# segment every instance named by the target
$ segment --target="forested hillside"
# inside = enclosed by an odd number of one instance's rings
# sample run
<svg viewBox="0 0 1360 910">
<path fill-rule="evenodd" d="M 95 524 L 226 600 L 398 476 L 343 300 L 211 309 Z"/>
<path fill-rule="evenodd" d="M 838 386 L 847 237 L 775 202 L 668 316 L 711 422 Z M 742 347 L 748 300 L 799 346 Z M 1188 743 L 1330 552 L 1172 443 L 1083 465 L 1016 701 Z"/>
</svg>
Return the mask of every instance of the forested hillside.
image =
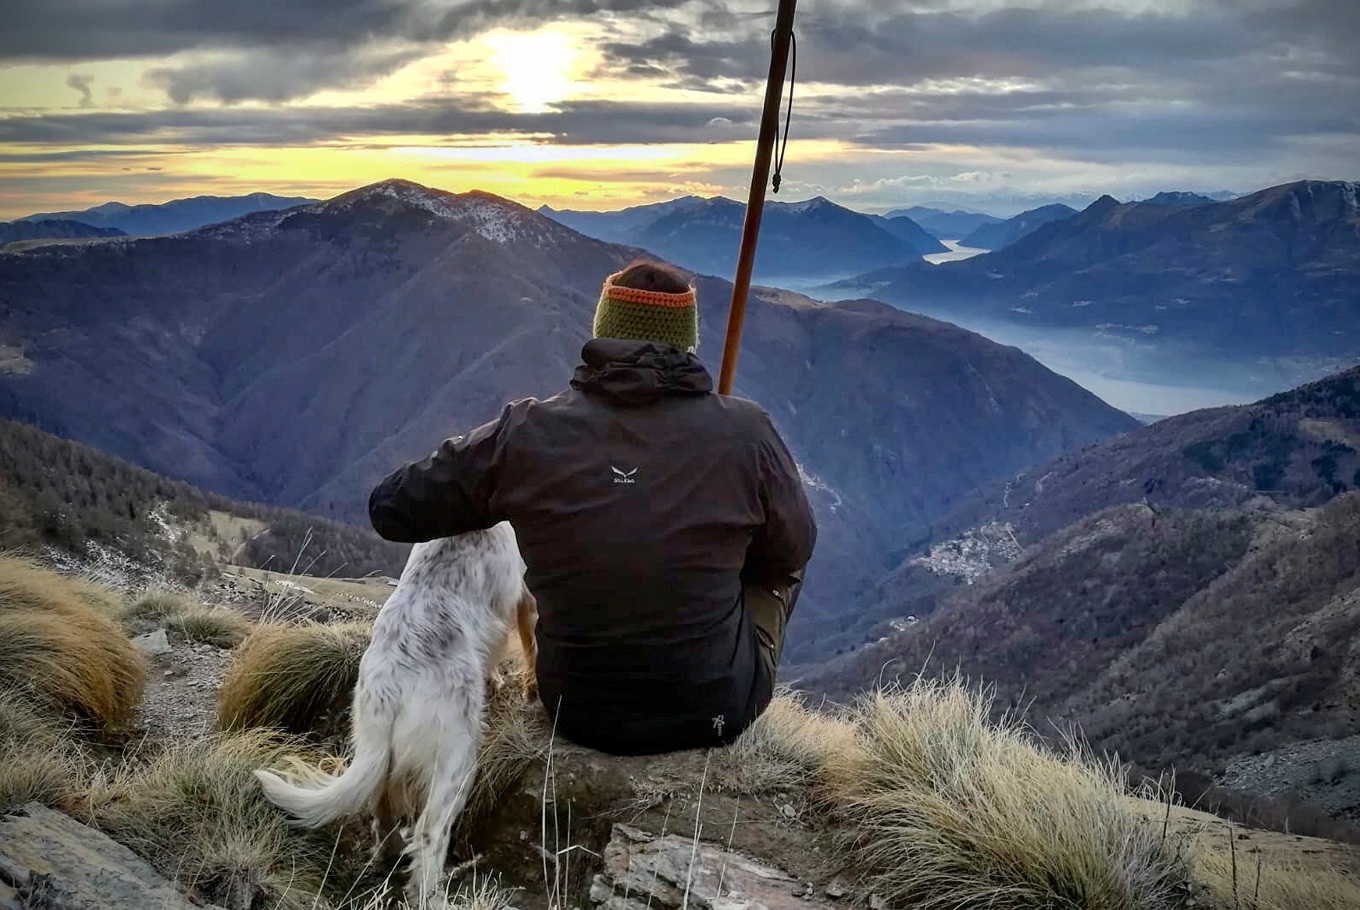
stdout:
<svg viewBox="0 0 1360 910">
<path fill-rule="evenodd" d="M 70 554 L 87 555 L 92 546 L 110 548 L 139 563 L 164 566 L 184 580 L 195 580 L 220 562 L 285 570 L 295 567 L 300 574 L 357 576 L 375 573 L 398 576 L 408 548 L 387 542 L 361 528 L 286 509 L 236 501 L 154 473 L 97 450 L 14 421 L 0 420 L 0 549 L 39 550 L 50 547 Z M 236 518 L 236 522 L 213 521 L 213 512 Z"/>
</svg>

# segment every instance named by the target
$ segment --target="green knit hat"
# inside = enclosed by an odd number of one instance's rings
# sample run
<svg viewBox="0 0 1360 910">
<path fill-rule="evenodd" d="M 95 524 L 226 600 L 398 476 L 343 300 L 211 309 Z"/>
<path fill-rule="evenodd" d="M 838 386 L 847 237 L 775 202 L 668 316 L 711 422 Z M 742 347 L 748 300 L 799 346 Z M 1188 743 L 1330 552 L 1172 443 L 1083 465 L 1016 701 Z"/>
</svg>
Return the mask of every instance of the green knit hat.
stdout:
<svg viewBox="0 0 1360 910">
<path fill-rule="evenodd" d="M 609 275 L 604 284 L 594 317 L 593 330 L 595 337 L 651 341 L 671 345 L 683 351 L 696 351 L 698 343 L 698 320 L 696 296 L 693 286 L 683 293 L 669 293 L 616 286 L 614 282 L 622 272 Z"/>
</svg>

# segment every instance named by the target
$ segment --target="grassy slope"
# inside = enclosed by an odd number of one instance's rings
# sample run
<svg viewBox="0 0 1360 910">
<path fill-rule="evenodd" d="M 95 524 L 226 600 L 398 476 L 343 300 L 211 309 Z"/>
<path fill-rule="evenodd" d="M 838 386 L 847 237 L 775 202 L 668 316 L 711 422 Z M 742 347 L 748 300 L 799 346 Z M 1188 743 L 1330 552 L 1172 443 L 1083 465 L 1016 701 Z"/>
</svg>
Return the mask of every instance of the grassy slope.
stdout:
<svg viewBox="0 0 1360 910">
<path fill-rule="evenodd" d="M 1211 907 L 1292 910 L 1302 894 L 1323 910 L 1355 906 L 1357 884 L 1291 838 L 1277 844 L 1262 838 L 1260 901 L 1233 886 L 1221 853 L 1193 835 L 1205 826 L 1179 812 L 1174 831 L 1163 835 L 1158 806 L 1130 801 L 1119 771 L 1076 753 L 1050 751 L 1016 722 L 993 723 L 986 694 L 957 684 L 919 682 L 865 700 L 841 716 L 815 712 L 784 695 L 734 748 L 709 755 L 708 785 L 756 798 L 797 789 L 814 813 L 814 825 L 836 833 L 838 856 L 893 906 L 980 908 L 1094 907 L 1137 910 L 1182 908 L 1192 896 Z M 261 901 L 270 907 L 376 907 L 382 875 L 367 862 L 367 836 L 359 825 L 299 833 L 262 799 L 250 771 L 297 756 L 313 762 L 325 758 L 306 742 L 263 727 L 145 746 L 110 764 L 95 763 L 89 750 L 112 729 L 74 730 L 40 702 L 7 695 L 0 699 L 0 792 L 10 805 L 30 798 L 57 805 L 127 844 L 204 898 Z M 524 705 L 522 690 L 512 687 L 493 703 L 475 816 L 494 810 L 521 772 L 545 756 L 549 733 L 538 708 Z M 273 626 L 253 633 L 271 647 L 242 649 L 237 683 L 272 690 L 279 671 L 293 679 L 295 693 L 309 693 L 308 679 L 335 673 L 336 660 L 353 665 L 359 652 L 313 647 L 307 640 L 333 636 L 325 627 L 303 624 L 281 639 Z M 86 590 L 86 609 L 136 630 L 150 623 L 171 624 L 203 607 L 156 593 L 125 604 L 50 576 L 42 596 L 8 599 L 11 612 L 40 615 L 72 609 L 50 592 Z M 491 910 L 508 900 L 483 879 L 457 902 Z M 695 787 L 702 805 L 704 781 L 672 780 L 660 798 L 686 802 Z M 0 578 L 30 578 L 31 568 L 0 562 Z M 257 656 L 292 649 L 297 659 L 260 662 Z M 538 897 L 520 891 L 515 904 L 538 906 Z"/>
</svg>

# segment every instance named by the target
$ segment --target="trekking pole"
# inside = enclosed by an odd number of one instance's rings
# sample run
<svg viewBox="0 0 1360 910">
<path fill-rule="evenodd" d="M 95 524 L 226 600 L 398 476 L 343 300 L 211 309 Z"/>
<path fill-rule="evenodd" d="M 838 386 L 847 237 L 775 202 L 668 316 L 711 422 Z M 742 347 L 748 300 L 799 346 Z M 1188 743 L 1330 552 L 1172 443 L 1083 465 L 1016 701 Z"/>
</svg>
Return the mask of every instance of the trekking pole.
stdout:
<svg viewBox="0 0 1360 910">
<path fill-rule="evenodd" d="M 772 52 L 752 178 L 745 216 L 730 308 L 718 388 L 719 394 L 731 394 L 763 207 L 771 160 L 778 135 L 778 124 L 784 77 L 792 36 L 792 26 L 796 0 L 780 0 L 772 43 Z M 785 146 L 788 141 L 785 125 Z"/>
</svg>

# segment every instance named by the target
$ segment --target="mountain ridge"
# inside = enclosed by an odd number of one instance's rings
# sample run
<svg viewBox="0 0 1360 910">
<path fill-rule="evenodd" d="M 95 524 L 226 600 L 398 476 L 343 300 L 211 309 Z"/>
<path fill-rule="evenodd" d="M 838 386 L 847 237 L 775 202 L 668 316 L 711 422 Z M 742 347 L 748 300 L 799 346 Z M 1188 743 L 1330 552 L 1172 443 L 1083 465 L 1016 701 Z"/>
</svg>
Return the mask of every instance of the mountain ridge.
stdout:
<svg viewBox="0 0 1360 910">
<path fill-rule="evenodd" d="M 827 286 L 830 296 L 869 296 L 939 312 L 956 311 L 1029 329 L 1078 329 L 1093 339 L 1113 340 L 1149 359 L 1149 378 L 1200 360 L 1226 362 L 1261 357 L 1327 364 L 1360 355 L 1360 183 L 1303 181 L 1272 187 L 1228 201 L 1196 205 L 1123 204 L 1106 195 L 1070 218 L 1050 222 L 1002 249 L 958 262 L 892 267 Z"/>
<path fill-rule="evenodd" d="M 1064 204 L 1056 203 L 1026 211 L 997 224 L 985 224 L 974 230 L 960 241 L 961 246 L 992 251 L 1000 249 L 1033 232 L 1048 223 L 1076 215 L 1076 210 Z"/>
<path fill-rule="evenodd" d="M 484 193 L 453 194 L 386 180 L 311 206 L 249 215 L 180 235 L 0 255 L 0 295 L 13 302 L 0 342 L 20 349 L 32 367 L 23 375 L 0 375 L 0 414 L 21 418 L 210 489 L 362 523 L 367 491 L 387 470 L 427 453 L 442 438 L 496 417 L 507 400 L 555 393 L 565 386 L 588 336 L 601 281 L 642 251 L 595 241 L 515 203 Z M 736 392 L 762 402 L 796 451 L 824 531 L 807 614 L 867 582 L 907 525 L 941 511 L 966 488 L 1099 438 L 1133 429 L 1137 422 L 1023 354 L 957 328 L 868 300 L 832 306 L 756 287 L 749 306 Z M 701 357 L 712 362 L 720 349 L 731 285 L 696 273 L 701 307 Z M 858 368 L 865 357 L 881 358 L 883 373 Z M 895 382 L 909 381 L 917 391 L 905 399 Z M 906 472 L 925 479 L 904 490 Z"/>
<path fill-rule="evenodd" d="M 947 249 L 909 219 L 886 219 L 853 211 L 820 195 L 796 202 L 765 201 L 755 264 L 756 279 L 769 281 L 777 277 L 846 274 L 869 262 L 882 264 L 902 262 Z M 539 212 L 597 239 L 645 248 L 658 256 L 697 271 L 728 275 L 733 273 L 745 216 L 745 203 L 722 196 L 705 197 L 687 196 L 661 203 L 631 207 L 615 212 L 556 211 L 542 206 Z"/>
<path fill-rule="evenodd" d="M 960 209 L 949 211 L 929 206 L 916 206 L 892 210 L 884 214 L 886 218 L 906 217 L 910 218 L 938 240 L 958 240 L 985 225 L 1001 223 L 1004 219 L 992 215 Z"/>
<path fill-rule="evenodd" d="M 1300 510 L 1318 507 L 1341 493 L 1360 490 L 1360 366 L 1247 405 L 1202 410 L 1181 415 L 1078 449 L 967 493 L 933 523 L 916 529 L 915 540 L 896 555 L 894 565 L 847 614 L 856 620 L 840 627 L 824 626 L 813 631 L 839 649 L 884 635 L 893 617 L 928 614 L 961 583 L 971 583 L 1030 548 L 1101 511 L 1139 505 L 1156 512 L 1174 509 L 1224 513 L 1236 510 Z"/>
<path fill-rule="evenodd" d="M 126 236 L 125 232 L 115 228 L 101 228 L 78 221 L 66 219 L 52 219 L 39 222 L 16 221 L 8 222 L 0 222 L 0 248 L 10 243 L 45 240 L 69 240 Z"/>
<path fill-rule="evenodd" d="M 115 228 L 130 236 L 151 236 L 177 233 L 232 219 L 253 211 L 268 211 L 315 203 L 319 200 L 308 197 L 282 197 L 260 192 L 237 196 L 202 195 L 171 200 L 164 203 L 130 205 L 113 201 L 79 211 L 37 213 L 14 220 L 21 222 L 37 222 L 55 220 L 72 220 L 88 224 L 94 227 Z"/>
<path fill-rule="evenodd" d="M 1306 798 L 1339 817 L 1360 816 L 1360 784 L 1343 776 L 1311 776 L 1294 756 L 1304 745 L 1315 760 L 1341 760 L 1353 747 L 1356 719 L 1347 705 L 1360 675 L 1360 653 L 1348 646 L 1360 629 L 1360 367 L 1244 406 L 1195 412 L 1068 453 L 982 492 L 940 523 L 836 625 L 818 620 L 808 635 L 835 646 L 837 656 L 819 663 L 792 649 L 801 686 L 837 699 L 926 666 L 928 676 L 958 672 L 996 684 L 1003 708 L 1025 706 L 1059 731 L 1078 726 L 1095 747 L 1147 765 L 1233 780 L 1259 795 L 1275 795 L 1259 768 L 1273 764 L 1297 782 Z"/>
</svg>

